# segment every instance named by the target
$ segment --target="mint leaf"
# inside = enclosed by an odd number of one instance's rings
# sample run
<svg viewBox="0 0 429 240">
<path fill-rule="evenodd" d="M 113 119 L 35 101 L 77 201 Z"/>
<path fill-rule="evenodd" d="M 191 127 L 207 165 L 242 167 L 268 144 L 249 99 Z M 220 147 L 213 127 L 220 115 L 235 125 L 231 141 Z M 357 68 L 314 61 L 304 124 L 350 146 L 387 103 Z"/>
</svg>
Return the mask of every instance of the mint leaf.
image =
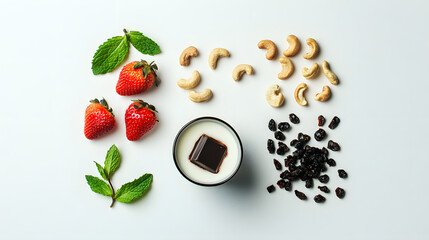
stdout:
<svg viewBox="0 0 429 240">
<path fill-rule="evenodd" d="M 100 174 L 104 180 L 108 181 L 108 179 L 104 169 L 101 165 L 94 161 L 94 163 L 95 163 Z"/>
<path fill-rule="evenodd" d="M 109 39 L 101 45 L 100 45 L 98 49 L 94 55 L 92 62 L 92 70 L 94 75 L 107 73 L 113 71 L 124 59 L 128 52 L 129 48 L 129 44 L 126 36 L 117 36 Z"/>
<path fill-rule="evenodd" d="M 141 197 L 148 189 L 152 182 L 153 176 L 152 174 L 144 174 L 143 176 L 131 182 L 122 185 L 120 189 L 118 189 L 115 195 L 115 199 L 120 202 L 127 203 L 129 203 Z"/>
<path fill-rule="evenodd" d="M 85 177 L 87 181 L 87 182 L 90 187 L 92 191 L 106 196 L 112 196 L 113 194 L 112 190 L 107 183 L 96 177 L 90 175 L 86 175 Z"/>
<path fill-rule="evenodd" d="M 119 166 L 120 162 L 120 154 L 118 148 L 114 145 L 113 144 L 109 150 L 108 150 L 104 164 L 104 170 L 107 176 L 109 179 Z"/>
<path fill-rule="evenodd" d="M 160 48 L 157 43 L 156 43 L 151 39 L 145 36 L 140 32 L 136 31 L 130 31 L 130 32 L 126 34 L 126 35 L 133 46 L 139 51 L 144 54 L 152 55 L 158 54 L 161 52 Z"/>
</svg>

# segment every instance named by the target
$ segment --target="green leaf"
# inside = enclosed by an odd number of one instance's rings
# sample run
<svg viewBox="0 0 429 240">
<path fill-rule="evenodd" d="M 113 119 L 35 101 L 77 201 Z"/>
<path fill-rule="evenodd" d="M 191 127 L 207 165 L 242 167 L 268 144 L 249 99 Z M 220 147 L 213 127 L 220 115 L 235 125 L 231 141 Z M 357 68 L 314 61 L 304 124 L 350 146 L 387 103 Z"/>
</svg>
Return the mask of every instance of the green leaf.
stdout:
<svg viewBox="0 0 429 240">
<path fill-rule="evenodd" d="M 107 182 L 108 180 L 106 173 L 104 169 L 101 165 L 94 161 L 94 162 L 96 165 L 99 172 L 103 179 L 105 179 Z"/>
<path fill-rule="evenodd" d="M 104 164 L 104 170 L 107 176 L 109 179 L 119 166 L 120 162 L 120 154 L 118 148 L 114 145 L 112 145 L 108 152 L 107 152 Z"/>
<path fill-rule="evenodd" d="M 101 45 L 100 45 L 98 49 L 94 55 L 92 62 L 92 70 L 94 75 L 107 73 L 113 71 L 124 59 L 127 54 L 129 49 L 129 45 L 128 40 L 126 36 L 117 36 L 109 39 Z"/>
<path fill-rule="evenodd" d="M 158 54 L 161 52 L 160 48 L 157 43 L 156 43 L 151 39 L 145 36 L 140 32 L 136 31 L 130 31 L 130 32 L 126 34 L 129 40 L 134 47 L 139 51 L 144 54 L 152 55 Z"/>
<path fill-rule="evenodd" d="M 131 182 L 122 185 L 120 189 L 118 189 L 115 195 L 115 199 L 120 202 L 127 203 L 131 202 L 141 197 L 148 189 L 152 182 L 153 176 L 152 174 L 144 174 L 143 176 Z"/>
<path fill-rule="evenodd" d="M 87 181 L 87 182 L 90 187 L 92 191 L 106 196 L 112 196 L 113 194 L 112 190 L 108 184 L 100 179 L 96 177 L 90 175 L 86 175 L 85 177 Z"/>
</svg>

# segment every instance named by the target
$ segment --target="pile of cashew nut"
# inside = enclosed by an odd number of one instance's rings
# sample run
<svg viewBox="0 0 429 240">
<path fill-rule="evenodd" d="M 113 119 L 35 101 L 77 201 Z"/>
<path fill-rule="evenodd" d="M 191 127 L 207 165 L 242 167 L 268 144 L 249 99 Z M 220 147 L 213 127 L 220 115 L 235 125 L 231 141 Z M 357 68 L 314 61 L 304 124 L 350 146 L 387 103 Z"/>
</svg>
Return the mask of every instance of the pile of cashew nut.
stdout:
<svg viewBox="0 0 429 240">
<path fill-rule="evenodd" d="M 194 71 L 189 79 L 179 79 L 176 84 L 181 88 L 186 90 L 190 90 L 188 94 L 188 98 L 192 101 L 198 103 L 207 102 L 212 98 L 213 94 L 211 89 L 206 89 L 200 92 L 197 92 L 191 89 L 196 88 L 200 82 L 201 79 L 199 71 Z M 214 70 L 217 66 L 217 64 L 220 58 L 230 57 L 229 51 L 223 48 L 215 48 L 210 52 L 208 60 L 209 67 Z M 198 56 L 198 51 L 196 47 L 190 46 L 183 50 L 179 58 L 179 62 L 181 66 L 189 66 L 191 62 L 191 58 Z M 253 66 L 246 64 L 239 64 L 233 69 L 232 73 L 232 77 L 234 81 L 238 81 L 242 78 L 244 74 L 251 75 L 254 73 Z"/>
<path fill-rule="evenodd" d="M 281 70 L 277 78 L 281 80 L 288 79 L 294 73 L 294 65 L 290 58 L 296 56 L 301 49 L 301 45 L 298 38 L 293 35 L 289 35 L 286 39 L 288 47 L 283 53 L 284 57 L 280 57 L 279 61 L 281 65 Z M 266 91 L 266 99 L 269 105 L 274 107 L 278 107 L 282 105 L 284 101 L 284 96 L 280 91 L 280 87 L 277 85 L 271 85 Z M 275 60 L 278 52 L 278 48 L 274 42 L 270 40 L 263 40 L 258 43 L 258 48 L 266 50 L 266 59 L 271 60 Z M 308 88 L 307 83 L 301 83 L 295 88 L 294 95 L 295 100 L 299 105 L 304 106 L 308 105 L 308 102 L 305 96 L 305 93 Z M 319 52 L 319 45 L 313 38 L 309 38 L 305 41 L 309 49 L 303 56 L 303 58 L 308 60 L 316 58 Z M 307 80 L 316 78 L 320 72 L 320 68 L 318 63 L 314 63 L 309 67 L 304 67 L 302 70 L 302 76 Z M 338 85 L 338 77 L 331 71 L 327 61 L 322 61 L 322 71 L 332 85 Z M 318 93 L 314 96 L 314 100 L 323 102 L 328 100 L 331 95 L 331 89 L 326 84 L 320 93 Z"/>
</svg>

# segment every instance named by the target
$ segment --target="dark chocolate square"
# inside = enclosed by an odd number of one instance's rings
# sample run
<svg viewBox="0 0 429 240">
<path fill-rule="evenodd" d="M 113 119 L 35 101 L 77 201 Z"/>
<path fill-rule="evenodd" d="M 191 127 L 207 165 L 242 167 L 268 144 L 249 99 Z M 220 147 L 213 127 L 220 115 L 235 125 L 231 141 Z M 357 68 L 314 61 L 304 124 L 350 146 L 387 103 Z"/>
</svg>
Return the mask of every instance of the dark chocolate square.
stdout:
<svg viewBox="0 0 429 240">
<path fill-rule="evenodd" d="M 227 146 L 221 142 L 205 134 L 203 134 L 197 141 L 194 146 L 189 156 L 189 160 L 193 163 L 202 168 L 213 173 L 218 173 L 221 165 L 223 161 L 227 154 Z"/>
</svg>

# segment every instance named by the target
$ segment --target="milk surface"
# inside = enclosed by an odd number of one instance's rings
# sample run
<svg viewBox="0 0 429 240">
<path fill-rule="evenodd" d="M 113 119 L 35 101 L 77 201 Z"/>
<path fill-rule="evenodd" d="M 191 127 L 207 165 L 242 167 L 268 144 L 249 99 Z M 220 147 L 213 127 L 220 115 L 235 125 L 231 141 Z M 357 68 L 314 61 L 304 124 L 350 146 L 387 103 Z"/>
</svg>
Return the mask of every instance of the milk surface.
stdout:
<svg viewBox="0 0 429 240">
<path fill-rule="evenodd" d="M 177 165 L 184 174 L 193 181 L 205 184 L 214 184 L 227 179 L 232 175 L 239 165 L 239 161 L 241 156 L 241 150 L 238 139 L 232 130 L 226 125 L 213 119 L 201 119 L 191 124 L 182 132 L 177 141 L 175 149 Z M 190 162 L 189 157 L 194 145 L 202 134 L 205 134 L 222 142 L 227 146 L 228 153 L 221 164 L 219 172 L 215 174 L 201 168 Z"/>
</svg>

